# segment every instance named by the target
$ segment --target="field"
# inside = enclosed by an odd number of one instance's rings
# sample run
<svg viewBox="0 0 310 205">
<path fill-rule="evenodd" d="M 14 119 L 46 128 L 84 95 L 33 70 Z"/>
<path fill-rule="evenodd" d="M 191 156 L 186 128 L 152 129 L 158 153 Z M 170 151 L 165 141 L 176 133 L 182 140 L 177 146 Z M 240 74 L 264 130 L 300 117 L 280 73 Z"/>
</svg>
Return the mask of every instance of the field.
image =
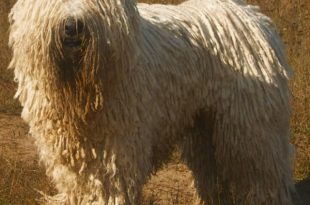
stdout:
<svg viewBox="0 0 310 205">
<path fill-rule="evenodd" d="M 38 204 L 37 199 L 41 197 L 42 192 L 52 194 L 54 191 L 51 183 L 45 176 L 43 168 L 39 165 L 35 150 L 34 143 L 27 133 L 27 127 L 18 116 L 21 109 L 19 103 L 13 99 L 14 93 L 16 86 L 13 80 L 13 76 L 12 71 L 6 69 L 10 58 L 10 52 L 7 46 L 8 40 L 8 30 L 7 15 L 15 0 L 0 0 L 0 113 L 0 205 L 29 205 Z M 292 131 L 292 142 L 296 147 L 295 170 L 295 176 L 297 187 L 303 201 L 298 204 L 303 205 L 310 205 L 310 183 L 309 179 L 310 175 L 310 34 L 310 0 L 248 0 L 248 2 L 259 5 L 266 14 L 272 18 L 276 25 L 278 30 L 282 37 L 285 44 L 290 63 L 294 70 L 294 77 L 291 82 L 292 98 L 292 119 L 291 123 Z M 191 185 L 191 175 L 186 166 L 179 162 L 178 157 L 176 153 L 170 163 L 161 171 L 152 177 L 149 183 L 145 186 L 143 204 L 148 205 L 192 204 L 195 200 L 194 191 Z M 181 0 L 144 0 L 144 2 L 153 3 L 177 3 Z"/>
</svg>

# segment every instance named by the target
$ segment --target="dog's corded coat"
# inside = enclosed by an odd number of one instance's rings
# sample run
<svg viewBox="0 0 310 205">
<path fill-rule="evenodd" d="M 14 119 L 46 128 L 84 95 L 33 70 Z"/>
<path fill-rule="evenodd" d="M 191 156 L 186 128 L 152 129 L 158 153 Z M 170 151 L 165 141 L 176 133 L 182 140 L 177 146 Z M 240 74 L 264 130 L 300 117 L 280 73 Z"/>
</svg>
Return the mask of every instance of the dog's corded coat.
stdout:
<svg viewBox="0 0 310 205">
<path fill-rule="evenodd" d="M 138 4 L 133 0 L 39 0 L 18 0 L 10 14 L 10 45 L 13 51 L 13 57 L 10 66 L 14 71 L 18 86 L 17 95 L 23 107 L 22 116 L 29 125 L 31 134 L 36 140 L 40 158 L 47 168 L 47 175 L 51 177 L 60 195 L 48 198 L 51 204 L 93 204 L 104 205 L 137 204 L 142 187 L 152 171 L 156 171 L 167 159 L 175 144 L 180 146 L 183 159 L 192 170 L 198 194 L 205 203 L 216 203 L 217 197 L 222 193 L 223 199 L 233 201 L 240 205 L 292 205 L 290 193 L 293 189 L 289 150 L 289 121 L 290 113 L 288 81 L 291 72 L 279 37 L 270 19 L 260 13 L 257 7 L 246 5 L 242 0 L 192 0 L 176 6 Z M 67 47 L 64 43 L 62 33 L 65 22 L 69 17 L 81 20 L 85 28 L 78 48 Z"/>
</svg>

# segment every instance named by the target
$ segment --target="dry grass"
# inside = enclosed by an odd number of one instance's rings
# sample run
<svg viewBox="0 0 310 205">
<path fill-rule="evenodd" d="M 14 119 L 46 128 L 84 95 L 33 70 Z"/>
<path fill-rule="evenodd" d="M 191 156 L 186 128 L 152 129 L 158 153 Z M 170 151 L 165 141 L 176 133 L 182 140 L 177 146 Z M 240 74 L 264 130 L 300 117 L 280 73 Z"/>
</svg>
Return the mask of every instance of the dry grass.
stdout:
<svg viewBox="0 0 310 205">
<path fill-rule="evenodd" d="M 16 85 L 12 82 L 13 76 L 12 72 L 6 69 L 9 62 L 10 56 L 10 52 L 7 45 L 8 43 L 8 26 L 7 15 L 9 10 L 13 4 L 14 0 L 1 0 L 0 3 L 0 74 L 0 112 L 15 112 L 15 113 L 20 111 L 20 107 L 18 102 L 15 100 L 13 100 L 14 92 L 16 88 Z"/>
<path fill-rule="evenodd" d="M 308 0 L 247 0 L 252 3 L 259 4 L 264 12 L 274 20 L 283 39 L 286 45 L 290 63 L 294 69 L 295 73 L 291 86 L 293 94 L 292 101 L 293 106 L 292 129 L 292 141 L 296 146 L 296 153 L 295 176 L 298 181 L 309 177 L 310 169 L 310 71 L 310 8 Z M 45 176 L 43 169 L 39 167 L 37 161 L 22 161 L 18 153 L 7 152 L 8 149 L 14 150 L 14 147 L 8 148 L 0 143 L 0 204 L 3 205 L 11 204 L 16 205 L 22 204 L 29 205 L 37 204 L 35 199 L 41 196 L 36 190 L 40 190 L 49 193 L 53 192 L 51 184 Z M 182 165 L 173 165 L 165 169 L 165 173 L 158 173 L 157 178 L 151 180 L 151 181 L 145 189 L 144 205 L 171 204 L 191 204 L 188 200 L 193 199 L 193 194 L 192 189 L 187 189 L 189 186 L 190 176 L 187 170 L 183 170 Z M 0 98 L 0 112 L 13 113 L 20 113 L 20 107 L 17 101 L 12 99 L 17 86 L 12 81 L 13 77 L 12 72 L 6 69 L 9 61 L 10 55 L 7 45 L 8 30 L 7 13 L 15 0 L 0 0 Z M 153 3 L 177 3 L 182 0 L 144 0 L 144 2 Z M 17 140 L 22 137 L 15 133 L 11 136 Z M 161 201 L 163 195 L 166 199 L 166 204 Z M 0 130 L 2 125 L 0 114 Z M 171 184 L 166 184 L 167 180 L 170 180 Z M 2 140 L 0 131 L 0 142 Z M 173 178 L 179 175 L 179 178 Z M 22 126 L 18 124 L 15 126 Z"/>
<path fill-rule="evenodd" d="M 144 188 L 143 193 L 143 200 L 141 205 L 162 205 L 166 204 L 173 205 L 185 205 L 194 204 L 197 200 L 192 184 L 191 186 L 192 177 L 186 166 L 182 164 L 171 163 L 166 166 L 163 170 L 159 171 L 156 175 L 152 176 L 150 180 Z"/>
<path fill-rule="evenodd" d="M 47 192 L 52 193 L 52 188 L 51 184 L 48 180 L 42 167 L 38 166 L 38 162 L 33 139 L 27 135 L 28 127 L 18 116 L 0 114 L 0 186 L 0 205 L 10 204 L 13 205 L 31 205 L 36 204 L 35 199 L 41 198 L 39 194 L 36 190 L 41 190 Z"/>
<path fill-rule="evenodd" d="M 36 190 L 44 190 L 45 192 L 52 193 L 52 187 L 45 175 L 44 169 L 38 167 L 37 161 L 34 161 L 30 164 L 22 162 L 15 156 L 0 155 L 0 162 L 1 160 L 0 169 L 1 176 L 0 181 L 0 204 L 3 205 L 7 204 L 14 205 L 20 205 L 21 203 L 24 205 L 32 205 L 37 203 L 36 199 L 41 198 L 40 193 Z"/>
</svg>

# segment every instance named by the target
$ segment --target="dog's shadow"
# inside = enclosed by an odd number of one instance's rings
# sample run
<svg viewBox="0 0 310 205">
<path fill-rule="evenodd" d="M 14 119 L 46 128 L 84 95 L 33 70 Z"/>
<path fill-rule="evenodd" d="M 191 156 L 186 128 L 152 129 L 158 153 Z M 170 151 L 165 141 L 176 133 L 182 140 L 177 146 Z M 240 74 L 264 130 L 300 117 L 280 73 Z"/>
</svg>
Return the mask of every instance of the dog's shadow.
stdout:
<svg viewBox="0 0 310 205">
<path fill-rule="evenodd" d="M 295 199 L 295 204 L 298 205 L 310 205 L 310 176 L 309 178 L 296 182 L 295 186 L 296 186 L 297 195 Z"/>
</svg>

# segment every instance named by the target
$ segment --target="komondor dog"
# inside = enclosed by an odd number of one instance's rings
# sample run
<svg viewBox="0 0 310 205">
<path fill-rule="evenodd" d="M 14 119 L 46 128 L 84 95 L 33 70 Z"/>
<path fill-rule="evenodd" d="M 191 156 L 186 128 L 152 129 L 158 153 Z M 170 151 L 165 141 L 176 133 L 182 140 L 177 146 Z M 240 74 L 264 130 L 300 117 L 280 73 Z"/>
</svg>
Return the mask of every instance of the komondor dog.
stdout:
<svg viewBox="0 0 310 205">
<path fill-rule="evenodd" d="M 41 160 L 46 167 L 46 173 L 53 181 L 59 193 L 50 199 L 49 204 L 76 205 L 135 205 L 139 203 L 142 188 L 151 174 L 160 168 L 168 159 L 175 146 L 180 147 L 182 159 L 192 171 L 198 195 L 204 204 L 223 204 L 254 205 L 292 205 L 291 193 L 294 189 L 290 165 L 289 124 L 290 114 L 288 80 L 291 72 L 280 40 L 270 19 L 260 13 L 257 7 L 247 5 L 241 0 L 191 0 L 177 6 L 138 4 L 132 0 L 18 0 L 10 14 L 10 45 L 13 51 L 13 57 L 10 66 L 14 71 L 18 86 L 17 95 L 23 107 L 22 117 L 29 124 L 31 135 L 35 138 Z"/>
</svg>

